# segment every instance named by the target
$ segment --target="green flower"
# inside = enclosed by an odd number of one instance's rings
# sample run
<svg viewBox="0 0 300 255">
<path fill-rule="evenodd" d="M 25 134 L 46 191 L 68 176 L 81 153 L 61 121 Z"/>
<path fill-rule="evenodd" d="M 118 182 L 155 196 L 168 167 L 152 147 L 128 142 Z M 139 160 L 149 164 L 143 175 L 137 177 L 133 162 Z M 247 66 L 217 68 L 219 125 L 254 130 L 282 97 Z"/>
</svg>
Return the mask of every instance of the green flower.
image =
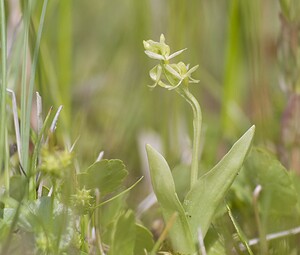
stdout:
<svg viewBox="0 0 300 255">
<path fill-rule="evenodd" d="M 182 62 L 180 62 L 176 64 L 164 64 L 162 65 L 160 64 L 151 69 L 149 73 L 151 79 L 155 82 L 153 85 L 149 85 L 149 87 L 153 88 L 157 86 L 158 85 L 167 89 L 171 90 L 175 89 L 181 85 L 184 80 L 185 84 L 194 83 L 198 83 L 199 81 L 191 77 L 191 75 L 199 66 L 195 66 L 190 69 L 189 70 L 189 65 L 190 64 L 186 65 Z"/>
<path fill-rule="evenodd" d="M 160 42 L 156 42 L 152 40 L 143 41 L 144 46 L 146 55 L 153 59 L 165 61 L 168 61 L 181 53 L 187 49 L 183 49 L 176 52 L 170 55 L 170 48 L 165 42 L 165 38 L 163 34 L 161 34 L 160 38 Z"/>
<path fill-rule="evenodd" d="M 165 42 L 165 38 L 163 34 L 160 37 L 160 41 L 158 42 L 152 41 L 154 40 L 143 41 L 146 55 L 153 59 L 160 60 L 160 63 L 151 69 L 149 73 L 150 77 L 154 82 L 154 84 L 148 86 L 153 88 L 158 85 L 167 89 L 172 90 L 178 88 L 183 82 L 186 86 L 190 83 L 198 83 L 199 81 L 192 78 L 191 75 L 198 67 L 198 65 L 193 67 L 189 70 L 189 65 L 187 65 L 182 62 L 175 64 L 169 64 L 169 60 L 182 53 L 185 49 L 176 52 L 170 55 L 170 48 Z"/>
<path fill-rule="evenodd" d="M 40 170 L 46 174 L 56 178 L 61 178 L 64 176 L 65 172 L 69 167 L 72 163 L 72 159 L 73 157 L 72 153 L 66 150 L 48 150 L 50 149 L 46 147 L 42 149 L 41 154 L 41 161 Z"/>
<path fill-rule="evenodd" d="M 91 194 L 91 190 L 88 190 L 84 188 L 82 189 L 78 189 L 76 190 L 76 194 L 72 195 L 72 202 L 74 206 L 79 213 L 84 214 L 88 213 L 91 208 L 94 197 Z"/>
</svg>

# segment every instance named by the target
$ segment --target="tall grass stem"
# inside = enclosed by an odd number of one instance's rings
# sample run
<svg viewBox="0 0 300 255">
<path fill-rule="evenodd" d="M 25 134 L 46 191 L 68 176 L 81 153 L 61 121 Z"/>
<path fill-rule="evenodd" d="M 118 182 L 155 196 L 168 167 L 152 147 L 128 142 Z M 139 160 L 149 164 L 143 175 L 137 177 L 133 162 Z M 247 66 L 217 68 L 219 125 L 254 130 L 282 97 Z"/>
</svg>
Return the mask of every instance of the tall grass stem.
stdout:
<svg viewBox="0 0 300 255">
<path fill-rule="evenodd" d="M 4 0 L 1 0 L 0 4 L 1 26 L 1 101 L 0 106 L 1 111 L 0 136 L 0 167 L 5 167 L 5 185 L 7 189 L 9 186 L 8 174 L 7 172 L 8 170 L 6 166 L 7 162 L 6 157 L 7 145 L 6 136 L 7 138 L 6 131 L 7 133 L 6 116 L 6 98 L 7 76 L 7 60 L 6 62 L 7 54 L 7 47 L 6 42 L 7 38 L 6 29 L 6 20 L 5 11 Z"/>
</svg>

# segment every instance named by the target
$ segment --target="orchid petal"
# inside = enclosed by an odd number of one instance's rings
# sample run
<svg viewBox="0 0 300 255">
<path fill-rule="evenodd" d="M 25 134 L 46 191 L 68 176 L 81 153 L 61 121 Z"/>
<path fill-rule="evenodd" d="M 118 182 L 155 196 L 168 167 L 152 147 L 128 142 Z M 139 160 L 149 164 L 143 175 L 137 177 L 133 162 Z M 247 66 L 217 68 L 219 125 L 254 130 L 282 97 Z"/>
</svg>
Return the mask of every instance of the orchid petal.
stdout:
<svg viewBox="0 0 300 255">
<path fill-rule="evenodd" d="M 147 56 L 153 59 L 161 60 L 165 60 L 165 59 L 162 55 L 152 52 L 148 50 L 146 50 L 145 53 Z"/>
<path fill-rule="evenodd" d="M 196 70 L 199 66 L 200 65 L 197 65 L 193 67 L 185 74 L 188 76 Z"/>
<path fill-rule="evenodd" d="M 183 52 L 184 51 L 188 49 L 186 48 L 181 50 L 180 50 L 170 55 L 167 59 L 168 60 L 169 60 L 177 56 Z"/>
<path fill-rule="evenodd" d="M 150 70 L 149 74 L 151 79 L 156 82 L 158 82 L 160 80 L 162 72 L 162 67 L 159 65 L 156 66 Z"/>
<path fill-rule="evenodd" d="M 181 80 L 182 78 L 180 74 L 172 67 L 169 65 L 165 65 L 166 70 L 177 78 Z"/>
<path fill-rule="evenodd" d="M 169 90 L 173 90 L 180 86 L 183 80 L 182 78 L 177 85 L 173 86 L 170 88 L 169 89 Z"/>
</svg>

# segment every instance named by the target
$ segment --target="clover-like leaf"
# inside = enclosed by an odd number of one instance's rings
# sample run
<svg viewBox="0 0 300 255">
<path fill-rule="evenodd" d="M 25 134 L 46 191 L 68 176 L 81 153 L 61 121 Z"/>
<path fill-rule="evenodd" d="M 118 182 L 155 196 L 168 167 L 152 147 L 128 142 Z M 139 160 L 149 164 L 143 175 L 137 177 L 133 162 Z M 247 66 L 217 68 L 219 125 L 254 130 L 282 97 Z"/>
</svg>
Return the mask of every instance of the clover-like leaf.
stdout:
<svg viewBox="0 0 300 255">
<path fill-rule="evenodd" d="M 127 212 L 123 214 L 118 218 L 115 226 L 115 230 L 113 232 L 112 241 L 108 255 L 122 254 L 125 255 L 133 255 L 134 250 L 135 246 L 136 234 L 136 228 L 134 219 L 134 215 L 132 211 L 127 211 Z"/>
<path fill-rule="evenodd" d="M 77 175 L 79 183 L 81 187 L 85 187 L 87 189 L 93 189 L 98 188 L 102 196 L 114 191 L 121 185 L 124 179 L 128 173 L 122 161 L 114 159 L 112 160 L 102 160 L 96 162 L 92 165 L 83 173 Z"/>
</svg>

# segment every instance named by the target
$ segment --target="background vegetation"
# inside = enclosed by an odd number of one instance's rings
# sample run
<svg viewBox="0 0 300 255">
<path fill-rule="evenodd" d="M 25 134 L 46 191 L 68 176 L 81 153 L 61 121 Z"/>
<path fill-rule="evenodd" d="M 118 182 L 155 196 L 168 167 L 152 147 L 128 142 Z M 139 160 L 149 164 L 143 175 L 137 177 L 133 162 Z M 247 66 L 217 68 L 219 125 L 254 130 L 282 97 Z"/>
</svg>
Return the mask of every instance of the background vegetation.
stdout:
<svg viewBox="0 0 300 255">
<path fill-rule="evenodd" d="M 59 148 L 69 148 L 77 140 L 74 150 L 75 166 L 78 172 L 85 169 L 95 161 L 100 151 L 104 151 L 104 159 L 118 158 L 123 161 L 129 173 L 125 186 L 129 186 L 141 176 L 145 179 L 130 192 L 127 202 L 133 211 L 138 211 L 140 202 L 151 192 L 144 144 L 153 143 L 167 158 L 171 168 L 190 163 L 192 128 L 192 112 L 179 96 L 158 88 L 152 91 L 146 86 L 151 83 L 147 73 L 154 64 L 145 56 L 142 41 L 148 39 L 158 40 L 161 33 L 165 34 L 167 42 L 175 51 L 184 48 L 190 49 L 182 55 L 185 62 L 200 66 L 193 76 L 201 81 L 190 89 L 200 102 L 203 113 L 203 133 L 204 149 L 200 168 L 209 170 L 225 153 L 235 140 L 243 134 L 252 124 L 256 124 L 255 146 L 262 148 L 254 150 L 228 196 L 228 202 L 237 221 L 247 238 L 261 237 L 261 246 L 254 248 L 255 254 L 297 254 L 297 235 L 290 235 L 279 242 L 267 243 L 266 234 L 296 228 L 299 223 L 298 201 L 300 192 L 297 175 L 300 171 L 300 99 L 299 95 L 300 87 L 300 7 L 297 1 L 249 0 L 208 1 L 200 0 L 179 1 L 163 0 L 88 1 L 72 0 L 52 0 L 47 3 L 35 71 L 34 51 L 39 41 L 39 27 L 44 1 L 29 1 L 3 0 L 4 9 L 0 22 L 7 25 L 6 43 L 8 57 L 5 65 L 4 41 L 2 41 L 1 66 L 2 84 L 16 93 L 21 123 L 21 133 L 26 134 L 25 116 L 31 111 L 22 112 L 21 105 L 31 98 L 24 95 L 24 88 L 34 86 L 32 91 L 38 91 L 42 98 L 44 120 L 51 105 L 55 111 L 63 104 L 53 142 Z M 12 117 L 11 97 L 7 96 L 5 105 L 2 89 L 1 106 L 1 164 L 18 172 L 18 167 L 8 155 L 9 149 L 16 141 Z M 227 214 L 216 221 L 215 230 L 207 236 L 208 243 L 216 238 L 216 233 L 224 237 L 227 254 L 238 243 L 231 235 L 236 231 Z M 159 212 L 154 207 L 153 211 L 145 213 L 141 218 L 141 222 L 154 231 Z M 258 205 L 253 199 L 252 193 L 259 183 L 266 190 Z M 24 36 L 28 24 L 28 47 L 27 58 L 23 58 L 27 43 Z M 4 187 L 8 179 L 5 170 L 0 181 Z M 31 129 L 37 130 L 32 119 Z M 134 216 L 126 214 L 125 218 Z"/>
</svg>

